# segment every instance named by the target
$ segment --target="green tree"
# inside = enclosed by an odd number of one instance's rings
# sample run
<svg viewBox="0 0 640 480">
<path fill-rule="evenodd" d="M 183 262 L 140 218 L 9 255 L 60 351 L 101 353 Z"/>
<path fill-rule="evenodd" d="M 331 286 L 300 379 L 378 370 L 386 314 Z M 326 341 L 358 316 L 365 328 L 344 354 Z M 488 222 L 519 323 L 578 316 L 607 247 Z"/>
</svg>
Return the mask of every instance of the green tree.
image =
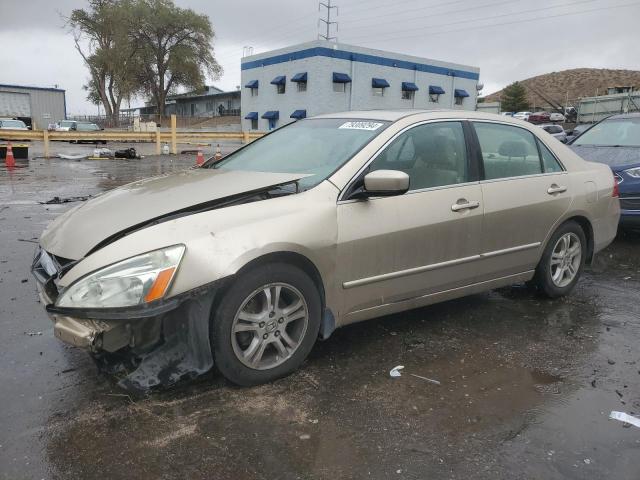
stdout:
<svg viewBox="0 0 640 480">
<path fill-rule="evenodd" d="M 508 112 L 516 112 L 529 110 L 530 106 L 527 95 L 526 88 L 518 82 L 515 82 L 505 87 L 501 95 L 500 102 L 501 100 L 501 110 Z"/>
<path fill-rule="evenodd" d="M 138 78 L 140 69 L 136 46 L 129 40 L 127 28 L 132 11 L 129 3 L 121 0 L 88 0 L 88 9 L 74 9 L 67 21 L 73 34 L 76 48 L 82 57 L 90 72 L 90 78 L 85 88 L 88 93 L 88 99 L 95 103 L 99 102 L 103 104 L 107 116 L 111 118 L 113 124 L 117 124 L 121 105 L 123 100 L 132 96 L 139 90 Z"/>
<path fill-rule="evenodd" d="M 192 89 L 203 88 L 207 74 L 216 80 L 221 75 L 222 69 L 213 56 L 212 43 L 215 35 L 209 17 L 195 13 L 192 9 L 177 8 L 172 0 L 130 0 L 133 13 L 129 27 L 129 37 L 138 49 L 140 68 L 139 79 L 142 89 L 153 101 L 157 107 L 159 116 L 164 115 L 165 102 L 168 94 L 176 91 L 180 86 Z"/>
</svg>

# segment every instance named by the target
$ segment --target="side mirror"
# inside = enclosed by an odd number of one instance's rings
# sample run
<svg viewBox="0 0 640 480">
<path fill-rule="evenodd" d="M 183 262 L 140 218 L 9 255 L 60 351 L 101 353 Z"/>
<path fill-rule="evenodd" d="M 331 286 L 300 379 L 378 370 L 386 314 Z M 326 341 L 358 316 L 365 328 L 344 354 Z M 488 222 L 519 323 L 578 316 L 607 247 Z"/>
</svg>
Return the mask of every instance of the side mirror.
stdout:
<svg viewBox="0 0 640 480">
<path fill-rule="evenodd" d="M 409 176 L 404 172 L 396 170 L 377 170 L 367 174 L 364 178 L 363 185 L 352 193 L 349 198 L 353 199 L 373 197 L 385 197 L 401 195 L 405 193 L 409 190 L 410 180 Z"/>
</svg>

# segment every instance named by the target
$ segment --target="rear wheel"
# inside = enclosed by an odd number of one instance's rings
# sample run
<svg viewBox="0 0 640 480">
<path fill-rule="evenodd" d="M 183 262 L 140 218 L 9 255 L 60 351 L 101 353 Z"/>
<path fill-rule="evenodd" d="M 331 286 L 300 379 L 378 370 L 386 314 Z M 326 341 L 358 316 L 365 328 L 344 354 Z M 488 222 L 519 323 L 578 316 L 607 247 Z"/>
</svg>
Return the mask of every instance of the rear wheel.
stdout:
<svg viewBox="0 0 640 480">
<path fill-rule="evenodd" d="M 319 331 L 321 312 L 321 302 L 317 287 L 306 273 L 294 266 L 282 263 L 274 263 L 260 266 L 241 275 L 225 293 L 212 319 L 211 340 L 215 363 L 219 371 L 230 381 L 245 386 L 261 384 L 286 375 L 299 367 L 313 347 Z"/>
<path fill-rule="evenodd" d="M 568 294 L 575 286 L 582 272 L 586 258 L 587 246 L 586 237 L 580 225 L 573 221 L 569 221 L 559 227 L 551 238 L 537 267 L 533 282 L 543 294 L 551 298 L 556 298 Z"/>
</svg>

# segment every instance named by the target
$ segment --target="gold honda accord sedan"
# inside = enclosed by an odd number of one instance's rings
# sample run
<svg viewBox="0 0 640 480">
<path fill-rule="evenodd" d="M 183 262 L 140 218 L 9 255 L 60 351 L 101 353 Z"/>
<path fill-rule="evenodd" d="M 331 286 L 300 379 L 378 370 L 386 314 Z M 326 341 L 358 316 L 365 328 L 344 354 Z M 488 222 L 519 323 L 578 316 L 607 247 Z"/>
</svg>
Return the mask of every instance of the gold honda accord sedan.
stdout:
<svg viewBox="0 0 640 480">
<path fill-rule="evenodd" d="M 321 115 L 282 127 L 217 162 L 212 159 L 199 168 L 135 182 L 99 195 L 60 216 L 44 231 L 32 268 L 57 338 L 87 350 L 103 369 L 117 374 L 122 386 L 143 391 L 204 373 L 215 366 L 227 379 L 241 385 L 255 385 L 284 376 L 300 366 L 318 338 L 327 339 L 336 327 L 520 282 L 528 282 L 549 298 L 566 295 L 574 288 L 586 263 L 615 237 L 619 216 L 618 188 L 608 165 L 586 162 L 539 127 L 502 116 L 462 111 L 402 111 L 350 112 Z"/>
</svg>

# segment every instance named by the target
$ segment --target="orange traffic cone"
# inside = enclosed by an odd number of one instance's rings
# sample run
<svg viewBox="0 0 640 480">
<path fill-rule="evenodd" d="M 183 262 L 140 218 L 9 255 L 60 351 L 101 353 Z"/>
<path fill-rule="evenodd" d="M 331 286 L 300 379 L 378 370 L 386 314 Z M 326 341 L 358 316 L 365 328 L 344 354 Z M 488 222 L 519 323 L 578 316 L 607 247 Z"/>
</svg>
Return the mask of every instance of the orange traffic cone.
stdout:
<svg viewBox="0 0 640 480">
<path fill-rule="evenodd" d="M 11 142 L 8 142 L 6 148 L 6 152 L 5 159 L 6 167 L 10 168 L 15 167 L 15 159 L 13 154 Z"/>
<path fill-rule="evenodd" d="M 214 157 L 216 161 L 221 159 L 222 158 L 221 149 L 219 144 L 217 144 L 216 151 Z"/>
<path fill-rule="evenodd" d="M 197 157 L 196 160 L 196 164 L 199 166 L 203 164 L 204 162 L 204 156 L 201 147 L 198 147 Z"/>
</svg>

